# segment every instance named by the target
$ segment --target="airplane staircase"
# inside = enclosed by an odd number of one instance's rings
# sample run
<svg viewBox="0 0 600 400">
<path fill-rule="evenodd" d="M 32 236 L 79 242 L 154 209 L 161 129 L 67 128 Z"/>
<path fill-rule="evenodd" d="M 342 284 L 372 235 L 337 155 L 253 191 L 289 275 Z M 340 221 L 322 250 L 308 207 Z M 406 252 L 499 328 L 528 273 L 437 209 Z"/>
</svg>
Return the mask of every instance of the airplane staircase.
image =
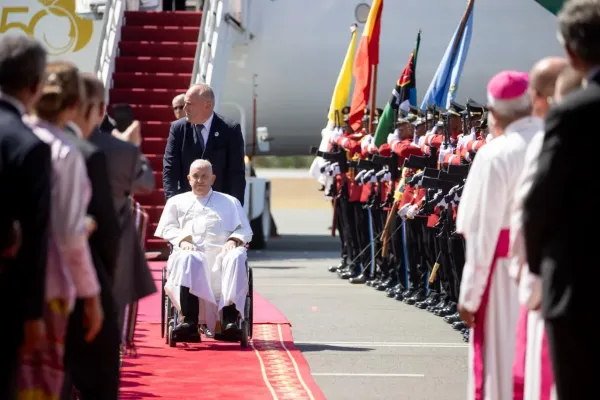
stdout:
<svg viewBox="0 0 600 400">
<path fill-rule="evenodd" d="M 171 104 L 173 98 L 178 94 L 185 93 L 190 86 L 196 53 L 202 12 L 141 12 L 127 11 L 124 15 L 117 55 L 115 60 L 109 97 L 111 104 L 128 103 L 134 108 L 135 118 L 141 122 L 143 142 L 142 151 L 151 163 L 156 181 L 156 190 L 151 194 L 135 196 L 149 215 L 148 235 L 146 241 L 146 251 L 166 251 L 167 247 L 164 241 L 153 236 L 165 202 L 164 192 L 162 188 L 162 171 L 163 157 L 171 122 L 175 119 Z"/>
</svg>

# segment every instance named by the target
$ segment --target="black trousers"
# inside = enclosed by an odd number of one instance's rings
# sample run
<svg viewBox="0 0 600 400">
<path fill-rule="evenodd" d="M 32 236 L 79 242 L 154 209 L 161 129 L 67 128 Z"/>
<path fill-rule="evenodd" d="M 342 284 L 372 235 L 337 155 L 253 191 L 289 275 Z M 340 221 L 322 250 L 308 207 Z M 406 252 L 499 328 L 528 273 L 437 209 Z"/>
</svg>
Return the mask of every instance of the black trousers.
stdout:
<svg viewBox="0 0 600 400">
<path fill-rule="evenodd" d="M 425 260 L 425 251 L 423 233 L 423 226 L 426 226 L 426 219 L 418 217 L 414 219 L 406 221 L 406 238 L 408 254 L 409 280 L 413 289 L 425 289 L 428 269 Z"/>
<path fill-rule="evenodd" d="M 18 351 L 23 342 L 24 313 L 21 307 L 24 303 L 20 296 L 19 291 L 14 289 L 21 286 L 14 284 L 20 280 L 17 271 L 18 266 L 11 264 L 3 264 L 0 260 L 0 304 L 4 304 L 7 310 L 11 310 L 6 314 L 5 319 L 0 330 L 0 399 L 12 400 L 17 398 L 18 380 Z"/>
<path fill-rule="evenodd" d="M 121 335 L 117 325 L 118 314 L 110 283 L 103 269 L 97 269 L 98 278 L 102 289 L 101 296 L 104 313 L 104 322 L 101 330 L 95 339 L 90 343 L 85 342 L 84 337 L 86 332 L 83 323 L 84 313 L 83 300 L 77 300 L 75 307 L 69 318 L 65 346 L 65 381 L 63 387 L 62 400 L 70 399 L 73 385 L 79 390 L 81 400 L 117 400 L 119 396 L 120 342 Z"/>
<path fill-rule="evenodd" d="M 198 324 L 199 310 L 199 301 L 198 297 L 190 293 L 189 288 L 181 286 L 180 291 L 180 300 L 181 310 L 184 317 L 184 322 L 194 324 Z"/>
<path fill-rule="evenodd" d="M 455 234 L 450 236 L 449 241 L 449 248 L 451 253 L 452 269 L 452 280 L 453 284 L 452 291 L 452 295 L 457 301 L 459 297 L 460 287 L 465 260 L 465 254 L 464 239 L 460 236 Z"/>
<path fill-rule="evenodd" d="M 589 314 L 546 319 L 545 324 L 552 361 L 553 370 L 558 399 L 563 400 L 585 400 L 597 397 L 597 385 L 598 358 L 600 358 L 600 349 L 598 345 L 598 339 L 600 335 L 600 330 L 595 324 L 591 323 Z"/>
<path fill-rule="evenodd" d="M 175 4 L 175 11 L 185 11 L 186 9 L 186 5 L 185 7 L 186 0 L 163 0 L 163 11 L 172 11 L 173 9 L 173 1 Z"/>
<path fill-rule="evenodd" d="M 390 241 L 389 245 L 391 249 L 391 253 L 393 254 L 392 262 L 395 268 L 398 279 L 404 289 L 408 287 L 408 282 L 406 278 L 407 275 L 405 257 L 405 253 L 403 243 L 403 229 L 402 227 L 403 219 L 396 214 L 392 218 L 390 229 L 390 235 L 389 239 Z"/>
</svg>

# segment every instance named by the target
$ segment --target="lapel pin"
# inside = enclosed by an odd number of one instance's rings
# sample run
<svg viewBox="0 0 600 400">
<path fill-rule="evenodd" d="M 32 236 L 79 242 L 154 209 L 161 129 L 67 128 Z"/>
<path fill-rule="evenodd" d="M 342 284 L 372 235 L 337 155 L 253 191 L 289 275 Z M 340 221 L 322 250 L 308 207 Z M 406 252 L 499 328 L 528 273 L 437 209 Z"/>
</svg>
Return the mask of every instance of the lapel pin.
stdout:
<svg viewBox="0 0 600 400">
<path fill-rule="evenodd" d="M 215 132 L 214 135 L 216 137 L 220 136 L 219 135 L 219 132 Z"/>
</svg>

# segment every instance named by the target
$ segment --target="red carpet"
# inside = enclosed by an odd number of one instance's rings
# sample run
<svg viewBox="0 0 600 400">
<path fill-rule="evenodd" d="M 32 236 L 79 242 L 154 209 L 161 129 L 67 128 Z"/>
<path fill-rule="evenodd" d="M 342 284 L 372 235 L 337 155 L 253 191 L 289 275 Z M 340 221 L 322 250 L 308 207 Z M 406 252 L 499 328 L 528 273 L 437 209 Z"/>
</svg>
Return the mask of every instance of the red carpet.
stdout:
<svg viewBox="0 0 600 400">
<path fill-rule="evenodd" d="M 140 303 L 138 324 L 136 337 L 137 357 L 126 357 L 123 362 L 121 399 L 209 399 L 236 398 L 247 400 L 284 399 L 320 400 L 325 398 L 311 376 L 309 366 L 299 350 L 295 348 L 289 322 L 277 308 L 255 292 L 254 297 L 254 338 L 249 349 L 242 349 L 238 343 L 225 343 L 207 339 L 199 344 L 178 344 L 176 348 L 169 348 L 160 336 L 160 295 L 151 296 Z M 160 271 L 165 262 L 152 262 L 151 267 L 159 288 L 160 284 Z"/>
</svg>

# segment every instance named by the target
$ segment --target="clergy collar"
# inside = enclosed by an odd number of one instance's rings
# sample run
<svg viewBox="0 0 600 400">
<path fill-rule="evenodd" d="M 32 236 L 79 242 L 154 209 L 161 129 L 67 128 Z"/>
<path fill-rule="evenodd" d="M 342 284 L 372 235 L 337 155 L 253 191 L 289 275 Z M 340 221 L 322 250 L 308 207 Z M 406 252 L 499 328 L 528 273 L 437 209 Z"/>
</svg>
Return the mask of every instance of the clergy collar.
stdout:
<svg viewBox="0 0 600 400">
<path fill-rule="evenodd" d="M 198 199 L 202 199 L 202 200 L 210 198 L 210 197 L 213 193 L 213 189 L 211 188 L 208 193 L 204 196 L 195 195 L 196 194 L 194 194 L 196 198 Z"/>
<path fill-rule="evenodd" d="M 0 91 L 0 100 L 2 100 L 8 103 L 17 109 L 17 110 L 22 117 L 25 113 L 25 107 L 21 101 L 16 98 L 5 93 Z"/>
<path fill-rule="evenodd" d="M 528 116 L 519 119 L 510 123 L 504 130 L 504 134 L 516 133 L 521 134 L 521 132 L 532 127 L 537 128 L 543 128 L 543 121 L 541 118 L 534 116 Z"/>
<path fill-rule="evenodd" d="M 83 138 L 83 136 L 81 130 L 78 125 L 71 121 L 68 121 L 66 127 L 66 129 L 71 130 L 75 136 L 76 136 L 79 138 Z"/>
</svg>

